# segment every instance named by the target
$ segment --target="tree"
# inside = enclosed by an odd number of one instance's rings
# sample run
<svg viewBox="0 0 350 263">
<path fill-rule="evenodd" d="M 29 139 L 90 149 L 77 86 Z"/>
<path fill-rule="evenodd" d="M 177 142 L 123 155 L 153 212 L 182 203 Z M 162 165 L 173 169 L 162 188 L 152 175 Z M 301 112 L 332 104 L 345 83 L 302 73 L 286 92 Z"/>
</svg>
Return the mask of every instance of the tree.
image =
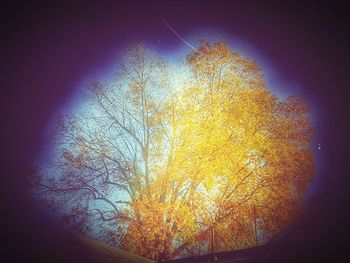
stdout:
<svg viewBox="0 0 350 263">
<path fill-rule="evenodd" d="M 59 134 L 56 138 L 58 153 L 53 164 L 54 176 L 41 176 L 37 184 L 44 192 L 41 197 L 52 206 L 70 201 L 71 210 L 67 213 L 72 220 L 84 219 L 80 225 L 91 225 L 91 218 L 104 223 L 105 239 L 109 241 L 114 237 L 117 245 L 135 253 L 160 261 L 183 255 L 208 253 L 211 247 L 218 251 L 230 250 L 252 246 L 267 240 L 290 224 L 302 213 L 304 196 L 314 173 L 312 152 L 309 146 L 315 135 L 309 121 L 309 109 L 299 97 L 290 97 L 285 101 L 281 101 L 266 88 L 261 71 L 255 63 L 230 50 L 225 41 L 212 44 L 202 40 L 200 47 L 186 58 L 189 71 L 181 82 L 181 89 L 174 88 L 166 63 L 142 45 L 137 45 L 128 50 L 122 61 L 118 80 L 109 85 L 98 81 L 93 82 L 88 107 L 81 114 L 68 116 L 62 120 Z M 214 232 L 215 239 L 212 244 L 210 237 Z"/>
</svg>

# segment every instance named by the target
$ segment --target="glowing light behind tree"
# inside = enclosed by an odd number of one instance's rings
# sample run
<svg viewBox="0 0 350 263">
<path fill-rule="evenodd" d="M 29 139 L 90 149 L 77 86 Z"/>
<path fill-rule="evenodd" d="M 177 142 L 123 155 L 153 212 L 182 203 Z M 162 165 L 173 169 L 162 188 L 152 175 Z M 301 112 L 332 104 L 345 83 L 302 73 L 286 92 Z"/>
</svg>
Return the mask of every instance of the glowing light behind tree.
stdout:
<svg viewBox="0 0 350 263">
<path fill-rule="evenodd" d="M 66 213 L 72 224 L 87 227 L 92 226 L 92 219 L 102 223 L 100 232 L 104 239 L 137 254 L 158 260 L 165 260 L 179 256 L 208 253 L 212 249 L 220 251 L 249 247 L 262 243 L 285 228 L 302 213 L 307 187 L 314 173 L 312 152 L 309 145 L 315 135 L 310 123 L 309 109 L 301 99 L 293 96 L 282 102 L 267 89 L 262 73 L 256 63 L 231 50 L 225 42 L 211 43 L 203 40 L 198 48 L 187 56 L 186 68 L 170 71 L 167 63 L 154 52 L 139 44 L 130 48 L 123 57 L 117 79 L 107 82 L 97 80 L 92 83 L 87 97 L 80 111 L 62 119 L 59 131 L 55 138 L 57 151 L 49 171 L 54 171 L 54 176 L 38 176 L 37 186 L 42 200 L 54 208 L 60 204 L 67 207 Z M 214 244 L 210 237 L 214 232 L 215 237 Z"/>
</svg>

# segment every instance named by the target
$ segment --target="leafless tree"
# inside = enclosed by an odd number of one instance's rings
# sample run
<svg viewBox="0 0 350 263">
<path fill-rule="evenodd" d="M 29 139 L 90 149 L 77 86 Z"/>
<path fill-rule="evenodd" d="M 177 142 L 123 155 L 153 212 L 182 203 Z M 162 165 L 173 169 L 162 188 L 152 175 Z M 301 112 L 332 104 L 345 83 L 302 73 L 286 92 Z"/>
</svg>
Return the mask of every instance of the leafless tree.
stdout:
<svg viewBox="0 0 350 263">
<path fill-rule="evenodd" d="M 101 222 L 115 222 L 119 209 L 133 201 L 151 196 L 150 185 L 152 181 L 152 175 L 150 171 L 151 160 L 158 159 L 151 155 L 159 154 L 154 143 L 164 129 L 160 124 L 161 120 L 158 116 L 162 110 L 169 87 L 167 65 L 150 50 L 145 48 L 142 44 L 137 44 L 127 50 L 126 55 L 122 57 L 118 66 L 118 75 L 116 80 L 108 83 L 97 80 L 92 82 L 88 94 L 88 104 L 78 109 L 77 113 L 60 118 L 57 134 L 54 138 L 55 150 L 45 175 L 41 174 L 35 184 L 35 190 L 41 200 L 51 207 L 56 207 L 60 205 L 70 210 L 68 218 L 73 225 L 83 227 L 86 220 L 95 219 Z"/>
</svg>

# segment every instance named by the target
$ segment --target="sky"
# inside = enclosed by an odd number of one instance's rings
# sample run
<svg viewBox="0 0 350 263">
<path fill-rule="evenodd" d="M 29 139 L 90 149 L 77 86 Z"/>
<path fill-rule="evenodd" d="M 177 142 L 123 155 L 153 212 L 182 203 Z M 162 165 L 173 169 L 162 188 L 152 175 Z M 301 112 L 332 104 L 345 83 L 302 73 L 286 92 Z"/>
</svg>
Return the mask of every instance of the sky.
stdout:
<svg viewBox="0 0 350 263">
<path fill-rule="evenodd" d="M 24 244 L 33 240 L 34 232 L 53 228 L 49 216 L 37 208 L 28 196 L 29 180 L 34 171 L 33 164 L 47 146 L 47 128 L 55 114 L 66 105 L 73 105 L 77 98 L 77 89 L 89 77 L 100 74 L 115 64 L 121 51 L 133 42 L 141 40 L 152 45 L 161 52 L 170 55 L 184 48 L 184 43 L 163 23 L 162 18 L 191 44 L 197 42 L 199 37 L 210 35 L 214 38 L 224 36 L 228 38 L 231 45 L 253 57 L 264 69 L 271 88 L 280 92 L 301 95 L 310 103 L 319 137 L 314 147 L 317 154 L 317 182 L 314 190 L 327 208 L 322 213 L 332 214 L 332 220 L 337 223 L 337 233 L 343 233 L 341 226 L 348 214 L 347 201 L 348 174 L 349 118 L 348 106 L 349 32 L 348 10 L 344 1 L 308 1 L 284 3 L 277 1 L 268 1 L 263 4 L 259 1 L 165 1 L 127 1 L 123 3 L 107 2 L 103 4 L 93 3 L 89 5 L 78 1 L 73 4 L 66 2 L 52 4 L 35 2 L 29 3 L 5 3 L 2 8 L 4 14 L 1 19 L 1 110 L 1 157 L 2 161 L 1 182 L 3 198 L 8 217 L 5 221 L 13 245 L 19 240 Z M 36 225 L 32 230 L 28 230 L 28 225 Z"/>
</svg>

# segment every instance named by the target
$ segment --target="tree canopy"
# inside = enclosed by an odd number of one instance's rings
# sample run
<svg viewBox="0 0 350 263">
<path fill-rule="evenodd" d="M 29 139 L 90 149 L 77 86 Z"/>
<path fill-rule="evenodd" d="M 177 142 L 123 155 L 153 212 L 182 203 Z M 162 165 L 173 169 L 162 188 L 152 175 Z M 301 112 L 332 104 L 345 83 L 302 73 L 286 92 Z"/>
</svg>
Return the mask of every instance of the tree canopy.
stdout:
<svg viewBox="0 0 350 263">
<path fill-rule="evenodd" d="M 313 156 L 310 144 L 315 136 L 311 126 L 309 109 L 301 98 L 294 96 L 281 100 L 267 89 L 261 69 L 252 61 L 231 50 L 226 42 L 211 43 L 203 40 L 198 49 L 189 54 L 186 61 L 186 73 L 180 76 L 170 70 L 168 64 L 153 51 L 138 43 L 128 49 L 120 60 L 118 78 L 108 83 L 96 79 L 91 85 L 84 110 L 61 118 L 58 132 L 54 138 L 55 152 L 48 168 L 39 174 L 35 185 L 40 199 L 51 207 L 63 206 L 66 217 L 75 226 L 85 229 L 92 226 L 94 221 L 100 225 L 98 232 L 105 240 L 134 253 L 160 261 L 180 256 L 204 254 L 212 250 L 223 251 L 255 246 L 264 242 L 285 228 L 302 213 L 308 185 L 314 175 Z M 177 86 L 171 79 L 177 77 Z"/>
</svg>

